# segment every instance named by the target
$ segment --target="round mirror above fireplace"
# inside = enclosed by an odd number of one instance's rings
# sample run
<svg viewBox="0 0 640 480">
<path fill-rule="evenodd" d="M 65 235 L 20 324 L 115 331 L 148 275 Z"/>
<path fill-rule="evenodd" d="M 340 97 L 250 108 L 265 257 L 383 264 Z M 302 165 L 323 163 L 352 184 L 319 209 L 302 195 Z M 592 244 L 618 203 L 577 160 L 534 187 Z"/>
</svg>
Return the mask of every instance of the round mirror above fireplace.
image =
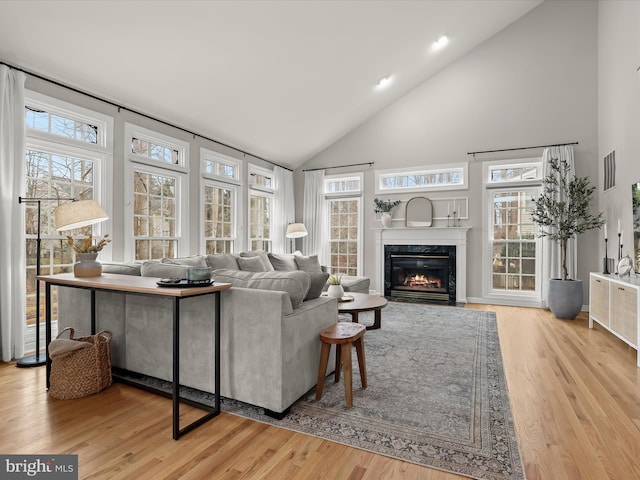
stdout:
<svg viewBox="0 0 640 480">
<path fill-rule="evenodd" d="M 432 224 L 432 205 L 430 200 L 424 197 L 414 197 L 409 200 L 406 205 L 406 227 L 430 227 Z"/>
</svg>

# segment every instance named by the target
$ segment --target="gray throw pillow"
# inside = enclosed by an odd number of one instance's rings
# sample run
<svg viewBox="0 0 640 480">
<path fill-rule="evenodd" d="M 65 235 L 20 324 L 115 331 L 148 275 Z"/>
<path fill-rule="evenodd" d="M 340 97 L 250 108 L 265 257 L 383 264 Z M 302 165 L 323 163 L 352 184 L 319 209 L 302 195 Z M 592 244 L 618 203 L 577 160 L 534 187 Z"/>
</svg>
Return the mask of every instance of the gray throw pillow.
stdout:
<svg viewBox="0 0 640 480">
<path fill-rule="evenodd" d="M 307 271 L 307 273 L 318 272 L 322 272 L 322 269 L 318 259 L 318 255 L 306 256 L 298 255 L 294 255 L 294 259 L 296 263 L 299 270 Z"/>
<path fill-rule="evenodd" d="M 133 263 L 135 262 L 127 263 L 103 262 L 100 262 L 102 266 L 102 273 L 109 273 L 125 275 L 136 276 L 141 276 L 141 263 Z"/>
<path fill-rule="evenodd" d="M 188 266 L 168 264 L 155 261 L 147 261 L 142 263 L 141 268 L 141 274 L 143 277 L 172 278 L 183 279 L 187 278 L 187 270 Z"/>
<path fill-rule="evenodd" d="M 269 260 L 273 267 L 277 271 L 295 271 L 299 269 L 292 254 L 275 254 L 269 253 L 268 256 Z"/>
<path fill-rule="evenodd" d="M 213 276 L 217 282 L 226 283 L 231 283 L 234 287 L 262 289 L 263 290 L 282 291 L 287 293 L 294 309 L 299 307 L 302 303 L 307 295 L 310 285 L 310 276 L 306 272 L 300 271 L 293 271 L 253 272 L 225 269 L 218 269 L 213 272 Z"/>
<path fill-rule="evenodd" d="M 309 290 L 304 301 L 320 297 L 322 293 L 327 281 L 329 277 L 329 274 L 324 272 L 307 272 L 310 277 L 310 285 Z"/>
<path fill-rule="evenodd" d="M 163 258 L 161 263 L 166 264 L 177 265 L 181 265 L 204 268 L 208 267 L 205 257 L 201 255 L 194 255 L 189 257 L 169 258 Z"/>
<path fill-rule="evenodd" d="M 239 266 L 237 260 L 238 256 L 233 254 L 209 254 L 206 258 L 207 265 L 212 269 L 231 269 L 238 270 Z"/>
<path fill-rule="evenodd" d="M 239 266 L 241 270 L 245 271 L 256 272 L 263 272 L 267 271 L 264 264 L 263 260 L 259 256 L 247 257 L 240 256 L 237 260 Z"/>
<path fill-rule="evenodd" d="M 262 250 L 258 250 L 256 251 L 249 251 L 240 253 L 240 257 L 257 257 L 261 258 L 262 262 L 263 262 L 265 267 L 263 271 L 274 271 L 274 268 L 269 260 L 267 251 Z"/>
</svg>

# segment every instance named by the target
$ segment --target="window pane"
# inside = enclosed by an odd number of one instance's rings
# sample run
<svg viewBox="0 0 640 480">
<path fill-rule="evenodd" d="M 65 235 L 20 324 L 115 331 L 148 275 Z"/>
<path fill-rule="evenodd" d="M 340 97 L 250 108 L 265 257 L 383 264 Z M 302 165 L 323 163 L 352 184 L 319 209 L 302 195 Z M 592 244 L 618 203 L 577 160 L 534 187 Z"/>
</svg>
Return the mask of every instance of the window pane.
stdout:
<svg viewBox="0 0 640 480">
<path fill-rule="evenodd" d="M 219 253 L 230 253 L 233 243 L 232 232 L 234 231 L 233 220 L 234 216 L 233 211 L 234 207 L 232 203 L 233 195 L 233 191 L 229 188 L 206 185 L 204 189 L 204 231 L 206 250 L 208 254 Z"/>
<path fill-rule="evenodd" d="M 86 143 L 94 144 L 98 144 L 98 126 L 87 123 L 77 119 L 62 115 L 40 110 L 27 106 L 25 110 L 25 127 L 34 129 Z"/>
</svg>

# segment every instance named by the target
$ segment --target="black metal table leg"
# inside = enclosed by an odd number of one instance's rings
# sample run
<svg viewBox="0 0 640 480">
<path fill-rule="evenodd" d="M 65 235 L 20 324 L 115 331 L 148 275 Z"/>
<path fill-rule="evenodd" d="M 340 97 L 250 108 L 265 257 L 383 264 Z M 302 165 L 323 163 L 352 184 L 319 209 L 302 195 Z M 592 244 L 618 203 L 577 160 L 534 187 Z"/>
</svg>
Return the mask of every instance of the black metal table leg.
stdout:
<svg viewBox="0 0 640 480">
<path fill-rule="evenodd" d="M 45 339 L 46 373 L 46 389 L 49 390 L 50 386 L 51 360 L 49 353 L 49 345 L 51 341 L 51 335 L 52 337 L 51 328 L 51 284 L 45 281 L 45 310 L 46 308 L 45 317 Z M 40 300 L 38 297 L 38 303 Z"/>
</svg>

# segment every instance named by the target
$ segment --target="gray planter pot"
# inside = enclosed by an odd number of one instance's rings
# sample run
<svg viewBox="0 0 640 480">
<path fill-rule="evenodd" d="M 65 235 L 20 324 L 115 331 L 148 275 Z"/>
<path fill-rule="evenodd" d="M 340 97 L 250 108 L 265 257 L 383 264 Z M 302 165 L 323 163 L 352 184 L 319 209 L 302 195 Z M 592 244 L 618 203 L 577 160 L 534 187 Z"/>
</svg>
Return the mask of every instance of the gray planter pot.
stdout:
<svg viewBox="0 0 640 480">
<path fill-rule="evenodd" d="M 571 280 L 549 279 L 548 306 L 556 318 L 563 319 L 574 319 L 580 313 L 583 302 L 583 282 L 580 280 Z"/>
</svg>

